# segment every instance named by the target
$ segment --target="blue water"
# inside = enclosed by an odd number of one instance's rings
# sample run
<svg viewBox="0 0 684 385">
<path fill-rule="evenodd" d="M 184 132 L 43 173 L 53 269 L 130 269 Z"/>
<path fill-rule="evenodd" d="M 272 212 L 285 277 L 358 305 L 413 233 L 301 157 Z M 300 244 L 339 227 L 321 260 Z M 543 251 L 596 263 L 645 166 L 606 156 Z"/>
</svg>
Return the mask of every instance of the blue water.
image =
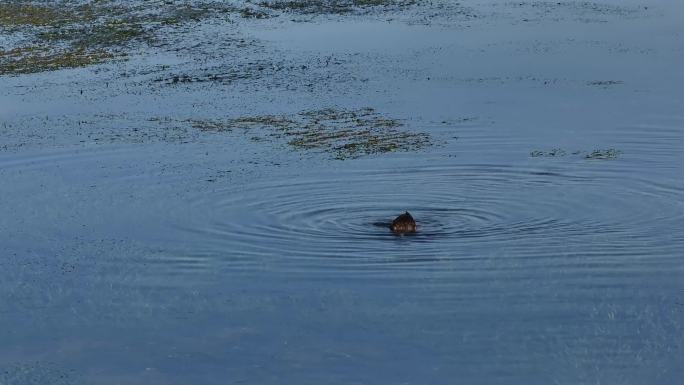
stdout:
<svg viewBox="0 0 684 385">
<path fill-rule="evenodd" d="M 453 8 L 420 7 L 386 15 L 307 16 L 304 22 L 288 18 L 203 22 L 172 43 L 186 48 L 210 41 L 185 53 L 152 47 L 123 62 L 88 68 L 0 78 L 0 384 L 676 384 L 684 373 L 684 157 L 682 6 L 668 0 L 642 4 L 567 2 L 490 2 L 462 4 L 479 17 L 468 17 Z M 285 143 L 252 141 L 253 132 L 202 132 L 188 127 L 184 120 L 295 113 L 328 107 L 347 109 L 370 107 L 403 123 L 403 129 L 430 134 L 433 145 L 425 149 L 337 160 L 325 152 L 294 150 Z M 201 74 L 251 66 L 253 62 L 266 63 L 268 74 L 219 83 L 165 84 L 154 79 L 177 73 Z M 413 214 L 419 226 L 415 236 L 397 236 L 377 225 L 407 210 Z M 259 42 L 237 57 L 212 50 L 224 33 Z M 611 151 L 607 159 L 591 158 L 594 150 Z"/>
</svg>

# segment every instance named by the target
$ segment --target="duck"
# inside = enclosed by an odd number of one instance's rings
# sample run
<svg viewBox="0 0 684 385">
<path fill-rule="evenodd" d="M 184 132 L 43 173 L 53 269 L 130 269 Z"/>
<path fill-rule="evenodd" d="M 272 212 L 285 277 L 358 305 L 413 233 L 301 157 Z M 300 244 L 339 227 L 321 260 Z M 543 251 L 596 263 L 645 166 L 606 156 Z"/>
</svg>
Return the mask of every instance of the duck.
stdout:
<svg viewBox="0 0 684 385">
<path fill-rule="evenodd" d="M 400 215 L 392 221 L 390 228 L 394 233 L 401 234 L 408 233 L 412 233 L 416 232 L 416 223 L 414 219 L 408 211 L 404 212 L 406 213 Z"/>
</svg>

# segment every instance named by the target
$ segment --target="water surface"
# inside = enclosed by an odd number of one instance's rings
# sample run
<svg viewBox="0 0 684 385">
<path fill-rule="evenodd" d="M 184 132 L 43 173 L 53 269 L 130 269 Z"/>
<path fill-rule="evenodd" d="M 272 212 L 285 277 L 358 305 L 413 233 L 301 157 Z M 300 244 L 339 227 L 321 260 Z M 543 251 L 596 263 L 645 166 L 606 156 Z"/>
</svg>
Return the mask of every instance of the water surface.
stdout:
<svg viewBox="0 0 684 385">
<path fill-rule="evenodd" d="M 684 373 L 684 271 L 681 254 L 684 244 L 684 116 L 682 112 L 682 7 L 677 3 L 568 2 L 489 2 L 465 4 L 477 18 L 425 6 L 386 14 L 336 15 L 249 20 L 201 22 L 168 46 L 144 49 L 125 62 L 29 75 L 0 77 L 0 340 L 0 384 L 322 384 L 454 384 L 674 384 Z M 187 125 L 188 120 L 272 115 L 289 116 L 322 108 L 357 109 L 365 106 L 402 122 L 402 129 L 430 134 L 433 145 L 417 151 L 373 154 L 339 161 L 324 151 L 297 150 L 284 142 L 256 140 L 254 134 L 268 139 L 271 130 L 205 132 Z M 419 221 L 416 235 L 395 236 L 381 225 L 407 209 Z M 235 56 L 221 52 L 223 32 L 256 42 Z M 181 73 L 199 80 L 185 83 L 168 81 Z M 248 68 L 227 82 L 231 70 Z"/>
</svg>

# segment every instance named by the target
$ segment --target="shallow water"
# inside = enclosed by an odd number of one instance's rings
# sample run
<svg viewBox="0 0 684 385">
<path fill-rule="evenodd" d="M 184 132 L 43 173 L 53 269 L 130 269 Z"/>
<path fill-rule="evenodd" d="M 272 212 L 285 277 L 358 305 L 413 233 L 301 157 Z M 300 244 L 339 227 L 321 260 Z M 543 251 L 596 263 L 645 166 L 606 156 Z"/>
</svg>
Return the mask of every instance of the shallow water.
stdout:
<svg viewBox="0 0 684 385">
<path fill-rule="evenodd" d="M 684 373 L 684 231 L 684 137 L 681 4 L 668 1 L 601 4 L 573 2 L 487 2 L 463 4 L 475 18 L 448 7 L 427 6 L 386 14 L 290 17 L 200 23 L 164 48 L 142 50 L 126 62 L 30 75 L 0 77 L 0 345 L 0 384 L 249 384 L 392 383 L 421 384 L 675 384 Z M 269 131 L 202 132 L 186 124 L 186 120 L 296 113 L 330 107 L 349 109 L 370 107 L 402 122 L 406 130 L 431 134 L 433 146 L 418 151 L 374 154 L 338 161 L 325 152 L 297 149 L 269 138 Z M 407 209 L 417 219 L 419 232 L 399 237 L 380 225 Z M 256 42 L 234 56 L 211 50 L 223 32 Z M 184 73 L 199 80 L 177 84 L 167 80 Z"/>
</svg>

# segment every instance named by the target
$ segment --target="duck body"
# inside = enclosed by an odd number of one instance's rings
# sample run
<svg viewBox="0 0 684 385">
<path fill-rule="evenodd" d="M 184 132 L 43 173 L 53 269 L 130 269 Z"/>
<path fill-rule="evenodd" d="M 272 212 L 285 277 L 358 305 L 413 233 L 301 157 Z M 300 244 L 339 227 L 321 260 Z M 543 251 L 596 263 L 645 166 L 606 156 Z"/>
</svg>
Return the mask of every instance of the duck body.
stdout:
<svg viewBox="0 0 684 385">
<path fill-rule="evenodd" d="M 416 223 L 414 219 L 408 211 L 402 214 L 395 218 L 389 228 L 395 233 L 400 234 L 408 233 L 412 233 L 416 232 Z"/>
</svg>

